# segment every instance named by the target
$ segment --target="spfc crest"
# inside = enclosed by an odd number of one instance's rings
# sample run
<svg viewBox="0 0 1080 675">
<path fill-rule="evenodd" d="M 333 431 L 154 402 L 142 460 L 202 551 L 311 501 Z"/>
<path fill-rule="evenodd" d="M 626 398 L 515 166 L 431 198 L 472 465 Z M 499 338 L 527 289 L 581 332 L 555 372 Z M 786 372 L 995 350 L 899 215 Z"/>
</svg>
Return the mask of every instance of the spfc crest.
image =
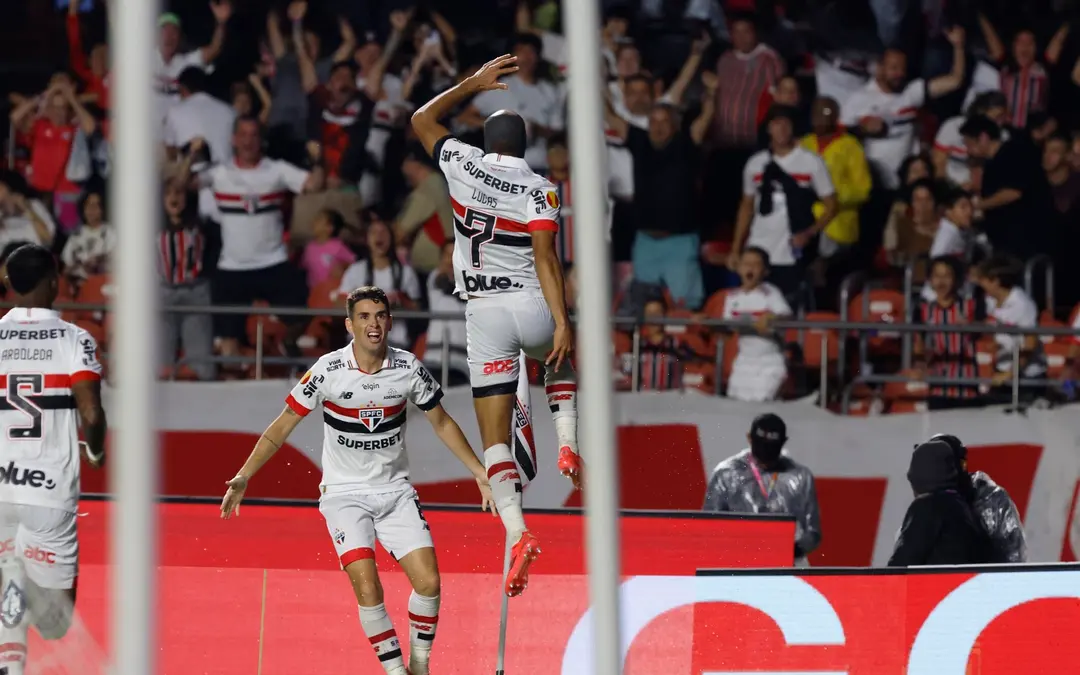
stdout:
<svg viewBox="0 0 1080 675">
<path fill-rule="evenodd" d="M 21 623 L 26 611 L 26 600 L 24 592 L 19 586 L 10 581 L 5 588 L 0 603 L 0 622 L 5 628 L 13 629 Z"/>
<path fill-rule="evenodd" d="M 384 419 L 384 412 L 383 408 L 368 408 L 366 409 L 361 409 L 359 413 L 359 421 L 370 431 L 374 431 Z"/>
<path fill-rule="evenodd" d="M 335 542 L 338 546 L 343 546 L 346 538 L 345 534 L 341 529 L 335 528 L 333 532 L 333 538 Z"/>
</svg>

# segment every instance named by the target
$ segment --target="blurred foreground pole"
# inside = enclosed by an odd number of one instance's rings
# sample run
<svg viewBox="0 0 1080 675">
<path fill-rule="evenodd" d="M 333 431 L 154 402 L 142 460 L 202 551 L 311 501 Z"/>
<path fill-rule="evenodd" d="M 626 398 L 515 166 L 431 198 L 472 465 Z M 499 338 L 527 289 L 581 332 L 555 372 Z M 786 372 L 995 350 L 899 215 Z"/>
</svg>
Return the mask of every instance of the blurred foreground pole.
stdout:
<svg viewBox="0 0 1080 675">
<path fill-rule="evenodd" d="M 579 444 L 586 463 L 586 528 L 590 597 L 593 613 L 594 663 L 585 671 L 600 675 L 618 675 L 621 671 L 619 624 L 620 551 L 618 520 L 618 470 L 613 421 L 611 362 L 611 266 L 606 228 L 605 152 L 602 110 L 601 52 L 598 2 L 594 0 L 565 0 L 563 4 L 564 30 L 569 50 L 569 123 L 571 158 L 571 175 L 576 242 L 575 259 L 580 291 L 577 323 L 579 388 Z"/>
<path fill-rule="evenodd" d="M 113 501 L 111 529 L 112 656 L 114 675 L 154 675 L 157 632 L 154 619 L 156 538 L 155 534 L 158 442 L 155 427 L 155 383 L 158 312 L 157 291 L 159 286 L 153 267 L 154 240 L 158 231 L 160 175 L 156 160 L 153 120 L 158 116 L 152 88 L 152 55 L 156 45 L 158 0 L 109 0 L 111 13 L 113 105 L 112 140 L 115 150 L 111 182 L 113 223 L 118 227 L 119 247 L 114 269 L 115 338 L 111 347 L 110 369 L 117 392 L 109 411 L 116 426 L 109 463 Z"/>
</svg>

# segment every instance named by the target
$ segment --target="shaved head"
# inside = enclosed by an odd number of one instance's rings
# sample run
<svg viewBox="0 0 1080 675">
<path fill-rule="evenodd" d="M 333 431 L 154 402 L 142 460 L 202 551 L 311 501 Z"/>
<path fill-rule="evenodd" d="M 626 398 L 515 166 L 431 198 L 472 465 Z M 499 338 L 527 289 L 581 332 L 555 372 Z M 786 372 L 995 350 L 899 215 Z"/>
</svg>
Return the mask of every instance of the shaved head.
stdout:
<svg viewBox="0 0 1080 675">
<path fill-rule="evenodd" d="M 500 154 L 523 158 L 527 143 L 526 126 L 522 117 L 513 111 L 501 110 L 494 113 L 487 118 L 484 125 L 484 144 L 486 153 Z"/>
</svg>

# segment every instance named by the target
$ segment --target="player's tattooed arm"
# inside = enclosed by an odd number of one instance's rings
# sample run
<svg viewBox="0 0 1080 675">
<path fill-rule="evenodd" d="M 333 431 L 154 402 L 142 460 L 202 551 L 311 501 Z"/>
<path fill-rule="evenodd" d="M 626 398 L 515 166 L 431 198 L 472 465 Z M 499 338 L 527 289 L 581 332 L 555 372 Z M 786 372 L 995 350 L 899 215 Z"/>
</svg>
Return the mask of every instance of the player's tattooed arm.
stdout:
<svg viewBox="0 0 1080 675">
<path fill-rule="evenodd" d="M 96 466 L 100 467 L 104 463 L 107 428 L 106 415 L 101 402 L 101 384 L 99 379 L 78 381 L 72 385 L 72 390 L 82 423 L 82 429 L 88 454 L 88 459 Z"/>
</svg>

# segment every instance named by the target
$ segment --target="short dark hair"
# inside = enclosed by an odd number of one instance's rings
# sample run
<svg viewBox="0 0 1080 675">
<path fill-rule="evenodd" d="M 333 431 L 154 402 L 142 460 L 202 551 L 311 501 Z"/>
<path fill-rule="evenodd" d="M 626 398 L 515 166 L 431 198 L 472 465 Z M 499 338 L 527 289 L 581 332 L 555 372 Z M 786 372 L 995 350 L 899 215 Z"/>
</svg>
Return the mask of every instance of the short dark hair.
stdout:
<svg viewBox="0 0 1080 675">
<path fill-rule="evenodd" d="M 558 131 L 548 138 L 547 143 L 547 149 L 549 150 L 555 147 L 569 148 L 568 137 L 567 133 L 564 131 Z"/>
<path fill-rule="evenodd" d="M 177 85 L 193 93 L 205 92 L 207 80 L 207 76 L 205 72 L 202 68 L 194 66 L 189 66 L 182 71 L 177 78 Z"/>
<path fill-rule="evenodd" d="M 995 122 L 984 115 L 971 115 L 960 128 L 961 137 L 976 139 L 985 134 L 992 140 L 1001 140 L 1001 129 Z"/>
<path fill-rule="evenodd" d="M 968 110 L 969 115 L 984 115 L 990 110 L 994 108 L 1003 108 L 1007 107 L 1007 100 L 1004 94 L 999 91 L 988 91 L 977 95 L 973 100 Z"/>
<path fill-rule="evenodd" d="M 521 116 L 509 110 L 500 110 L 489 116 L 484 122 L 484 144 L 486 152 L 523 158 L 527 144 L 527 136 L 525 122 Z"/>
<path fill-rule="evenodd" d="M 1069 135 L 1062 131 L 1058 130 L 1046 138 L 1045 143 L 1048 143 L 1052 141 L 1058 141 L 1064 143 L 1067 147 L 1071 146 L 1072 139 Z"/>
<path fill-rule="evenodd" d="M 6 262 L 6 272 L 10 288 L 19 295 L 24 295 L 33 291 L 48 279 L 55 277 L 58 273 L 58 267 L 55 257 L 48 249 L 36 244 L 24 244 L 11 253 Z"/>
<path fill-rule="evenodd" d="M 971 193 L 959 187 L 952 187 L 943 194 L 939 200 L 939 205 L 947 209 L 951 209 L 962 200 L 966 199 L 971 200 Z"/>
<path fill-rule="evenodd" d="M 758 246 L 748 246 L 743 251 L 743 255 L 750 253 L 758 255 L 761 259 L 767 271 L 770 268 L 771 264 L 770 256 L 766 250 Z"/>
<path fill-rule="evenodd" d="M 952 292 L 955 294 L 964 282 L 964 267 L 963 263 L 958 257 L 949 255 L 943 255 L 932 258 L 929 264 L 928 271 L 932 271 L 937 265 L 944 265 L 950 269 L 953 273 L 954 277 Z"/>
<path fill-rule="evenodd" d="M 346 304 L 347 316 L 351 319 L 355 307 L 360 301 L 369 300 L 382 304 L 389 313 L 390 307 L 388 298 L 386 294 L 381 288 L 374 286 L 362 286 L 351 291 L 346 298 Z"/>
<path fill-rule="evenodd" d="M 325 208 L 320 211 L 320 215 L 324 216 L 328 220 L 331 225 L 334 237 L 337 237 L 344 228 L 346 224 L 344 218 L 340 212 L 333 208 Z"/>
<path fill-rule="evenodd" d="M 103 220 L 105 219 L 104 215 L 106 202 L 106 191 L 102 185 L 96 185 L 86 189 L 80 196 L 77 206 L 77 212 L 81 220 L 85 223 L 85 211 L 86 205 L 91 197 L 95 195 L 99 197 L 103 214 Z"/>
<path fill-rule="evenodd" d="M 728 25 L 731 26 L 738 22 L 744 22 L 750 24 L 756 31 L 758 27 L 757 22 L 757 18 L 753 12 L 741 10 L 728 13 L 727 18 Z"/>
<path fill-rule="evenodd" d="M 542 42 L 539 37 L 531 33 L 519 33 L 514 35 L 510 47 L 511 52 L 519 46 L 526 45 L 534 49 L 538 57 L 542 54 Z"/>
<path fill-rule="evenodd" d="M 358 74 L 358 66 L 353 60 L 341 60 L 333 63 L 330 69 L 330 75 L 342 68 L 347 68 L 354 77 Z"/>
<path fill-rule="evenodd" d="M 980 276 L 996 281 L 1006 289 L 1011 289 L 1021 285 L 1023 277 L 1023 264 L 1013 258 L 1005 255 L 993 255 L 980 263 L 977 267 Z"/>
<path fill-rule="evenodd" d="M 651 90 L 653 81 L 651 77 L 643 73 L 638 73 L 625 78 L 624 85 L 627 86 L 635 82 L 642 82 Z"/>
<path fill-rule="evenodd" d="M 939 199 L 939 185 L 931 178 L 924 178 L 915 181 L 907 186 L 905 194 L 905 200 L 909 205 L 913 200 L 915 191 L 920 188 L 924 188 L 929 191 L 936 204 Z"/>
<path fill-rule="evenodd" d="M 245 115 L 241 116 L 237 116 L 233 125 L 233 133 L 235 134 L 238 130 L 241 124 L 250 122 L 256 125 L 261 135 L 262 131 L 262 125 L 259 119 L 253 115 Z"/>
</svg>

